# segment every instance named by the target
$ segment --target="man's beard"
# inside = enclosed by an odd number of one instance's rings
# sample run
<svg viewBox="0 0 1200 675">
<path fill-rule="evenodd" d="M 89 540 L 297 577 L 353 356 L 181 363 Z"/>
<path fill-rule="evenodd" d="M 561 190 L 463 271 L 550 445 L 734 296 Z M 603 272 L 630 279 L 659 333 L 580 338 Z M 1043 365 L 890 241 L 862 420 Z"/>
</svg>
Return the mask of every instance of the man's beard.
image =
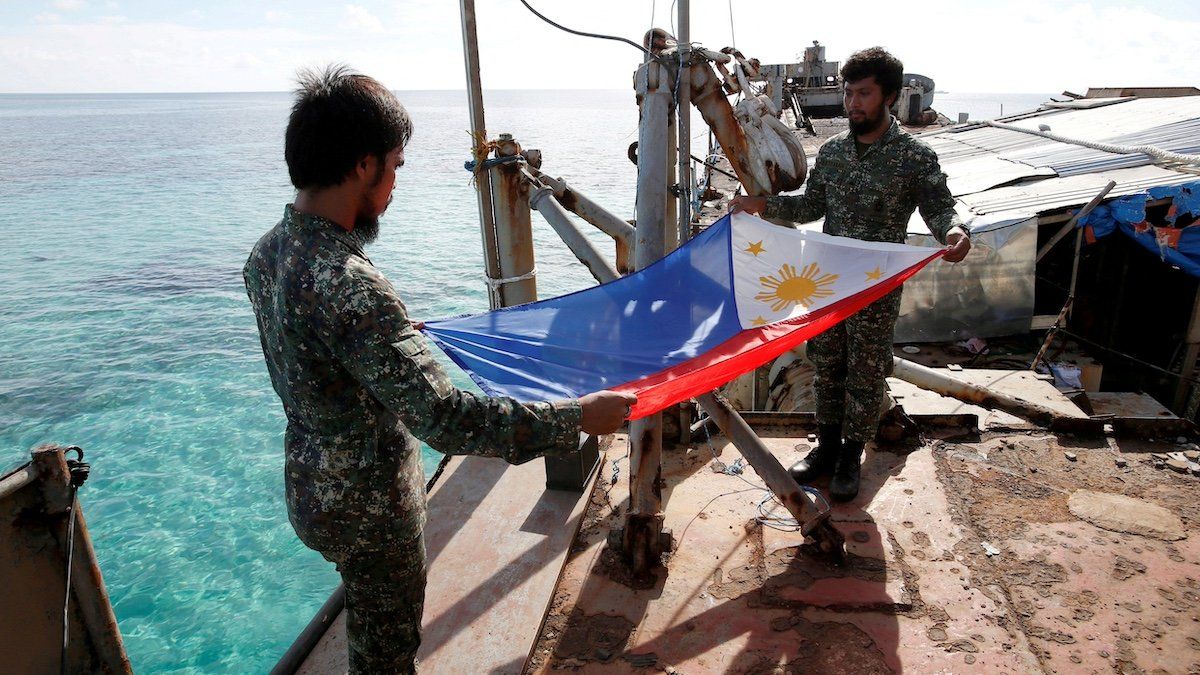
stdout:
<svg viewBox="0 0 1200 675">
<path fill-rule="evenodd" d="M 879 128 L 883 122 L 888 116 L 888 107 L 885 105 L 874 111 L 874 115 L 866 115 L 860 120 L 856 121 L 852 118 L 848 118 L 849 131 L 856 136 L 867 134 Z"/>
<path fill-rule="evenodd" d="M 369 217 L 361 215 L 356 218 L 354 225 L 354 232 L 356 232 L 364 244 L 369 244 L 374 242 L 378 238 L 380 221 L 378 216 Z"/>
</svg>

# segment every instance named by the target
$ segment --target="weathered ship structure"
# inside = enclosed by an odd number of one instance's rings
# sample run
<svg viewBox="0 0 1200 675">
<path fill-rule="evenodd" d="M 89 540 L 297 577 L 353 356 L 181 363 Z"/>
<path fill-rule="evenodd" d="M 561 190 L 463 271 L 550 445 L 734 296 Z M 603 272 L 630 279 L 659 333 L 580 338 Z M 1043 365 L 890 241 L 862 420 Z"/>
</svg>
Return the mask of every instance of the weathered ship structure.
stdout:
<svg viewBox="0 0 1200 675">
<path fill-rule="evenodd" d="M 1051 672 L 1077 668 L 1186 669 L 1187 621 L 1200 620 L 1200 550 L 1192 533 L 1199 517 L 1185 453 L 1200 458 L 1193 424 L 1140 393 L 1071 390 L 1055 377 L 1080 346 L 1066 341 L 1068 312 L 1044 315 L 1028 293 L 1044 259 L 1068 253 L 1055 245 L 1108 196 L 1088 187 L 1023 200 L 1032 180 L 1071 173 L 1030 157 L 988 157 L 979 142 L 995 142 L 996 153 L 1040 144 L 1022 135 L 1039 124 L 1018 119 L 937 129 L 929 140 L 939 152 L 979 246 L 962 266 L 936 265 L 913 279 L 905 329 L 929 332 L 896 356 L 891 401 L 865 465 L 863 492 L 851 504 L 833 505 L 795 483 L 782 468 L 812 447 L 813 417 L 802 396 L 812 371 L 800 350 L 676 409 L 631 423 L 628 433 L 584 443 L 574 459 L 512 468 L 479 458 L 451 459 L 430 491 L 430 575 L 421 665 L 431 672 L 791 672 L 941 672 L 972 669 Z M 485 130 L 473 0 L 461 1 L 485 259 L 494 308 L 537 298 L 529 213 L 537 209 L 600 283 L 647 266 L 715 220 L 732 194 L 775 194 L 800 188 L 816 138 L 790 131 L 785 110 L 841 106 L 835 68 L 817 47 L 799 68 L 763 66 L 734 49 L 706 50 L 690 42 L 687 0 L 678 1 L 679 39 L 653 30 L 634 80 L 640 113 L 636 218 L 628 224 L 549 172 L 550 156 Z M 346 659 L 336 593 L 277 672 L 340 673 Z M 904 119 L 928 122 L 933 82 L 910 74 L 900 102 Z M 709 153 L 693 167 L 689 109 L 694 104 L 713 133 Z M 612 261 L 577 230 L 593 225 L 615 240 Z M 985 216 L 1024 207 L 1016 230 Z M 1061 263 L 1049 274 L 1063 290 L 1077 286 Z M 828 100 L 788 94 L 788 86 L 825 90 Z M 935 245 L 914 221 L 910 243 Z M 1120 192 L 1135 194 L 1146 185 L 1131 179 Z M 1009 189 L 994 209 L 986 193 Z M 1158 470 L 1167 463 L 1186 467 L 1182 474 Z M 1128 603 L 1157 594 L 1164 603 Z M 1200 390 L 1187 374 L 1187 393 Z"/>
<path fill-rule="evenodd" d="M 814 41 L 812 46 L 805 48 L 802 58 L 796 63 L 759 65 L 753 79 L 765 82 L 767 92 L 777 109 L 789 111 L 797 128 L 807 128 L 814 134 L 810 120 L 843 117 L 844 84 L 840 74 L 840 62 L 826 60 L 826 46 Z M 902 88 L 893 107 L 893 113 L 904 123 L 916 125 L 930 125 L 938 119 L 932 108 L 936 84 L 930 77 L 913 73 L 904 73 Z"/>
<path fill-rule="evenodd" d="M 1195 626 L 1200 619 L 1200 505 L 1194 497 L 1200 466 L 1194 421 L 1200 404 L 1200 157 L 1200 96 L 1157 97 L 1112 95 L 1064 101 L 992 122 L 939 127 L 922 137 L 936 150 L 976 247 L 962 265 L 932 264 L 906 287 L 888 411 L 867 454 L 859 498 L 833 506 L 782 469 L 811 449 L 815 424 L 806 392 L 813 371 L 800 348 L 710 394 L 630 424 L 626 434 L 582 438 L 574 454 L 518 466 L 478 456 L 446 458 L 428 485 L 428 584 L 420 662 L 424 672 L 941 672 L 1184 671 L 1197 669 Z M 691 42 L 689 0 L 676 1 L 678 36 L 652 30 L 633 79 L 639 111 L 635 219 L 621 218 L 551 171 L 554 155 L 518 133 L 491 133 L 486 125 L 474 0 L 459 0 L 483 257 L 491 308 L 530 303 L 538 298 L 532 219 L 536 210 L 601 284 L 650 265 L 713 222 L 734 194 L 769 195 L 800 190 L 818 139 L 791 128 L 841 111 L 839 69 L 815 42 L 801 63 L 763 66 L 734 49 L 707 50 Z M 47 448 L 0 479 L 0 573 L 17 600 L 0 615 L 1 633 L 21 649 L 4 655 L 18 671 L 129 672 L 73 489 L 85 471 L 60 448 Z M 272 672 L 343 673 L 347 667 L 343 590 L 337 588 Z M 933 81 L 908 74 L 897 112 L 904 121 L 927 121 Z M 692 158 L 691 107 L 698 109 L 714 140 L 703 159 Z M 936 246 L 917 216 L 908 243 Z M 592 226 L 612 239 L 611 256 L 584 233 Z"/>
</svg>

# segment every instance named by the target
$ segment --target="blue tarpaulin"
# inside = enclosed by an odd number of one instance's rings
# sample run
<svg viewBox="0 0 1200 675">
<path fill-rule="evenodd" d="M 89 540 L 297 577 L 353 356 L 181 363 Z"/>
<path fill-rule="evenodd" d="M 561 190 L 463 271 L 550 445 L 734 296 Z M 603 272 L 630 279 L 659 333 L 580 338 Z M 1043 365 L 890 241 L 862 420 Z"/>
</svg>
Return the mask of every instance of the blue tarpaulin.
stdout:
<svg viewBox="0 0 1200 675">
<path fill-rule="evenodd" d="M 1165 263 L 1175 266 L 1193 276 L 1200 277 L 1200 223 L 1183 227 L 1175 226 L 1182 216 L 1200 217 L 1200 180 L 1177 185 L 1155 187 L 1143 193 L 1119 197 L 1097 207 L 1079 222 L 1079 226 L 1085 228 L 1089 241 L 1107 236 L 1118 230 L 1161 258 Z M 1148 202 L 1170 198 L 1172 202 L 1166 217 L 1167 226 L 1153 225 L 1146 222 L 1146 206 Z"/>
</svg>

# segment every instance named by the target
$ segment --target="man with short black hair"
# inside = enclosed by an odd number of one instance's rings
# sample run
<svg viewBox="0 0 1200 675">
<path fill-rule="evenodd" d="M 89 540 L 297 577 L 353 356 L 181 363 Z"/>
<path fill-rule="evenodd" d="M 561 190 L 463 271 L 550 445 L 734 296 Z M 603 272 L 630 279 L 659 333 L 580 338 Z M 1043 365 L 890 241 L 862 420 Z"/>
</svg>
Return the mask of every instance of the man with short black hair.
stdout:
<svg viewBox="0 0 1200 675">
<path fill-rule="evenodd" d="M 318 72 L 303 72 L 286 132 L 285 157 L 297 195 L 280 222 L 257 242 L 244 268 L 245 285 L 256 316 L 267 368 L 288 420 L 285 438 L 285 488 L 289 519 L 302 542 L 336 564 L 345 585 L 349 661 L 351 673 L 413 673 L 419 644 L 426 574 L 424 542 L 425 494 L 420 448 L 414 434 L 442 453 L 501 457 L 515 464 L 548 454 L 575 451 L 580 433 L 610 434 L 621 425 L 636 397 L 604 391 L 567 401 L 522 404 L 512 399 L 479 397 L 455 388 L 431 355 L 428 344 L 410 322 L 396 292 L 362 250 L 378 234 L 379 218 L 388 206 L 412 127 L 407 111 L 381 83 L 340 66 Z"/>
<path fill-rule="evenodd" d="M 831 138 L 821 147 L 802 196 L 734 197 L 729 208 L 799 223 L 824 218 L 823 232 L 868 241 L 904 243 L 909 218 L 918 207 L 933 236 L 949 248 L 944 257 L 949 263 L 963 260 L 971 248 L 968 234 L 957 215 L 935 152 L 926 144 L 906 133 L 889 113 L 902 85 L 903 63 L 879 46 L 854 53 L 841 68 L 849 130 Z M 829 494 L 837 501 L 852 501 L 859 492 L 861 453 L 876 431 L 892 365 L 892 339 L 902 291 L 897 289 L 808 342 L 808 357 L 815 367 L 814 388 L 819 436 L 818 447 L 790 469 L 799 483 L 808 483 L 833 471 Z"/>
</svg>

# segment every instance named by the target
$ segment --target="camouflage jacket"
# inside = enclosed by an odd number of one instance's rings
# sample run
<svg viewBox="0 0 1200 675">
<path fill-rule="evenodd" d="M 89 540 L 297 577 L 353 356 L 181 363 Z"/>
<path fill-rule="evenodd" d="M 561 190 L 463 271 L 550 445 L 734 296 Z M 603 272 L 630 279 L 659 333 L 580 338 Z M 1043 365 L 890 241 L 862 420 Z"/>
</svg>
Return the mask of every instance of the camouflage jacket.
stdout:
<svg viewBox="0 0 1200 675">
<path fill-rule="evenodd" d="M 414 329 L 394 288 L 365 256 L 358 236 L 323 218 L 301 214 L 288 205 L 282 221 L 257 242 L 244 269 L 245 285 L 255 312 L 268 371 L 287 416 L 285 490 L 290 520 L 304 544 L 329 555 L 349 551 L 383 551 L 416 537 L 425 520 L 425 494 L 420 448 L 412 433 L 442 453 L 499 456 L 512 463 L 577 448 L 581 414 L 577 401 L 523 404 L 510 399 L 481 397 L 455 388 L 432 357 L 429 342 Z"/>
<path fill-rule="evenodd" d="M 905 242 L 908 221 L 917 207 L 934 237 L 944 244 L 947 231 L 962 224 L 954 209 L 955 202 L 949 191 L 936 154 L 930 147 L 901 129 L 899 124 L 893 117 L 890 128 L 858 158 L 854 136 L 848 131 L 832 137 L 820 149 L 802 196 L 768 196 L 764 217 L 803 223 L 825 217 L 823 231 L 828 234 L 851 237 L 868 241 Z"/>
</svg>

